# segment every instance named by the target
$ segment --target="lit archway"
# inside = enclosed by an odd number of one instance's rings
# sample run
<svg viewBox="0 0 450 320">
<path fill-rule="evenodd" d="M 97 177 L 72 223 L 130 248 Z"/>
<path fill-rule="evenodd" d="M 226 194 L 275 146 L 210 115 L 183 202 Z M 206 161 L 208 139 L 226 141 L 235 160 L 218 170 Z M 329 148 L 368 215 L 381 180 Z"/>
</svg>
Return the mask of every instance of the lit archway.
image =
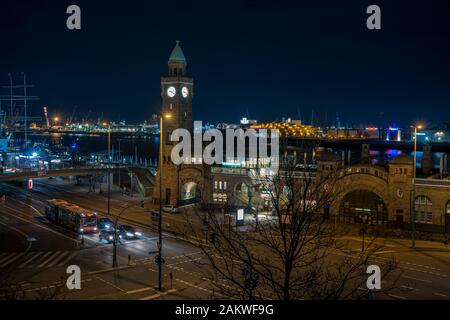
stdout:
<svg viewBox="0 0 450 320">
<path fill-rule="evenodd" d="M 365 219 L 366 223 L 373 225 L 382 224 L 388 220 L 388 213 L 386 205 L 382 199 L 378 195 L 371 191 L 362 189 L 358 189 L 350 192 L 345 195 L 341 203 L 339 210 L 340 220 L 344 222 L 353 223 L 361 223 Z"/>
<path fill-rule="evenodd" d="M 201 191 L 196 182 L 190 181 L 191 182 L 184 183 L 181 188 L 180 201 L 183 203 L 189 203 L 200 202 L 201 200 Z"/>
</svg>

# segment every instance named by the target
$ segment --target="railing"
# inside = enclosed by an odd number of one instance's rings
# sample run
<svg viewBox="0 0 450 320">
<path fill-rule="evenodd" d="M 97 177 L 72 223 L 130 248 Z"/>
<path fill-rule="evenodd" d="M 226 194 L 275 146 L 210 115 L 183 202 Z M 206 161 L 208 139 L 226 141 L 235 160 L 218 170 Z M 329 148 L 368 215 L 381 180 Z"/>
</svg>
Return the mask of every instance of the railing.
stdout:
<svg viewBox="0 0 450 320">
<path fill-rule="evenodd" d="M 418 186 L 425 186 L 443 188 L 450 188 L 450 180 L 432 179 L 416 178 L 415 181 L 415 185 Z"/>
<path fill-rule="evenodd" d="M 382 168 L 381 167 L 361 166 L 350 166 L 352 167 L 347 167 L 342 169 L 340 173 L 340 177 L 342 177 L 354 174 L 365 174 L 373 176 L 381 179 L 387 182 L 388 180 L 388 175 L 386 171 Z"/>
</svg>

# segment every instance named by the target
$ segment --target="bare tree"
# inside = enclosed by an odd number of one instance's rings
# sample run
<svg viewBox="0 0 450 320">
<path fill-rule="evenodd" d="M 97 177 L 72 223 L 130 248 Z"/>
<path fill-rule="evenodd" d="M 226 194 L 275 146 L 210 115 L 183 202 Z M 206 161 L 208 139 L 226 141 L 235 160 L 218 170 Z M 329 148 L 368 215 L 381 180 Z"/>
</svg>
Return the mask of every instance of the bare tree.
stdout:
<svg viewBox="0 0 450 320">
<path fill-rule="evenodd" d="M 298 171 L 292 163 L 285 161 L 276 175 L 266 176 L 253 172 L 254 187 L 260 190 L 269 190 L 272 213 L 264 219 L 248 222 L 246 227 L 237 228 L 223 215 L 211 210 L 186 215 L 188 220 L 186 232 L 192 235 L 198 233 L 198 224 L 194 223 L 201 218 L 208 227 L 208 242 L 195 242 L 203 252 L 206 260 L 198 263 L 207 275 L 219 296 L 246 299 L 278 299 L 282 300 L 303 299 L 362 299 L 367 293 L 367 266 L 371 264 L 379 247 L 371 239 L 363 252 L 356 252 L 346 247 L 339 236 L 343 230 L 338 230 L 326 214 L 328 209 L 346 188 L 340 179 L 340 167 L 332 165 L 325 161 L 323 170 L 317 171 L 305 167 Z M 384 281 L 392 284 L 383 288 L 389 290 L 395 286 L 396 280 L 395 275 L 396 265 L 395 261 L 388 261 L 377 262 L 381 269 Z"/>
</svg>

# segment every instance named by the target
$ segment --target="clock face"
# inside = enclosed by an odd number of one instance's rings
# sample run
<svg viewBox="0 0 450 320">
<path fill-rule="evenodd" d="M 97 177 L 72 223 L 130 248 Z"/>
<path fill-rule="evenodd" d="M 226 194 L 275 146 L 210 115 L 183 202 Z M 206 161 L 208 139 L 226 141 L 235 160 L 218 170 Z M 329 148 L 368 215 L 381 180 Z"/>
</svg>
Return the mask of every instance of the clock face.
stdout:
<svg viewBox="0 0 450 320">
<path fill-rule="evenodd" d="M 188 97 L 189 93 L 189 91 L 187 87 L 183 87 L 182 90 L 182 95 L 184 98 Z"/>
<path fill-rule="evenodd" d="M 175 87 L 172 86 L 168 88 L 167 91 L 167 95 L 170 97 L 174 97 L 176 95 L 176 91 Z"/>
</svg>

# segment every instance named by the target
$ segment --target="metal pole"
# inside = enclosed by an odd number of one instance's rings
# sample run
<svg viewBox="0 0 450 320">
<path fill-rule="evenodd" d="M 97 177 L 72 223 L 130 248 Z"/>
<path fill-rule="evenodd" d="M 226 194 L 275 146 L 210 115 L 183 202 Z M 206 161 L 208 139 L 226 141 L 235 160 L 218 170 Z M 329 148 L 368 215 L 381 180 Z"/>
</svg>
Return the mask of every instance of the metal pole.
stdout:
<svg viewBox="0 0 450 320">
<path fill-rule="evenodd" d="M 159 258 L 158 263 L 158 288 L 161 292 L 162 288 L 162 198 L 163 190 L 162 185 L 163 163 L 163 117 L 161 114 L 160 121 L 160 166 L 159 164 L 160 170 L 159 175 L 160 181 L 160 192 L 159 211 L 158 232 L 159 236 L 158 247 L 158 254 Z"/>
<path fill-rule="evenodd" d="M 24 137 L 25 143 L 25 147 L 26 149 L 28 145 L 27 140 L 27 100 L 26 79 L 26 75 L 23 71 L 22 74 L 23 74 L 24 92 L 24 112 L 25 120 L 24 118 L 25 133 Z"/>
<path fill-rule="evenodd" d="M 412 195 L 413 194 L 411 201 L 412 201 L 411 212 L 411 223 L 412 243 L 412 248 L 415 248 L 415 187 L 416 171 L 417 151 L 417 126 L 414 126 L 414 150 L 413 171 L 413 182 L 412 180 L 413 187 L 412 185 L 413 189 Z"/>
<path fill-rule="evenodd" d="M 110 163 L 109 165 L 110 159 L 110 125 L 108 125 L 108 180 L 108 200 L 107 207 L 108 215 L 110 215 L 110 178 L 111 174 L 110 169 Z"/>
<path fill-rule="evenodd" d="M 119 188 L 121 188 L 121 178 L 120 174 L 121 162 L 120 143 L 121 139 L 118 139 L 118 147 L 119 151 L 118 149 L 119 162 L 118 171 L 119 175 L 118 180 Z"/>
<path fill-rule="evenodd" d="M 10 85 L 10 116 L 10 123 L 12 126 L 13 122 L 13 95 L 12 88 L 13 90 L 12 83 L 12 75 L 13 74 L 9 73 Z"/>
</svg>

